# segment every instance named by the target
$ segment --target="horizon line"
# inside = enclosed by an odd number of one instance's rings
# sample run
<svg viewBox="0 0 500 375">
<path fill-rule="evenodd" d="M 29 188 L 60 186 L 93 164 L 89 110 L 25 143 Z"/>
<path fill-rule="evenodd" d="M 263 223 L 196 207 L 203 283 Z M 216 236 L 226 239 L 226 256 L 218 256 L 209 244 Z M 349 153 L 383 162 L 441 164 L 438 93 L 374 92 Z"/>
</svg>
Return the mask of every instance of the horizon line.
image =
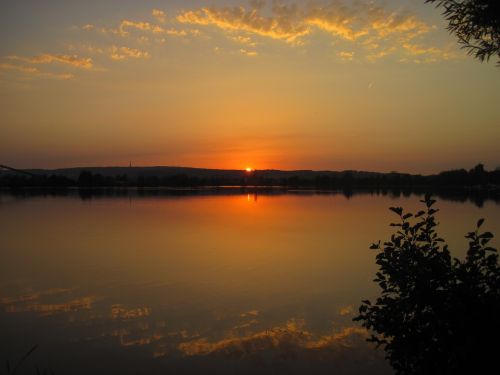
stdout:
<svg viewBox="0 0 500 375">
<path fill-rule="evenodd" d="M 467 171 L 479 165 L 485 165 L 482 163 L 475 163 L 474 167 L 470 168 L 461 167 L 461 168 L 444 169 L 437 172 L 427 173 L 403 172 L 394 170 L 390 171 L 379 171 L 359 169 L 340 169 L 336 170 L 328 169 L 288 169 L 266 168 L 265 169 L 253 168 L 250 172 L 244 168 L 218 168 L 198 167 L 186 166 L 164 165 L 152 165 L 148 166 L 134 165 L 131 164 L 126 166 L 113 165 L 95 166 L 77 166 L 67 167 L 45 168 L 19 168 L 8 166 L 4 164 L 0 164 L 0 172 L 4 169 L 9 169 L 23 171 L 53 171 L 79 169 L 110 169 L 114 168 L 127 169 L 147 169 L 160 168 L 205 170 L 216 171 L 229 171 L 254 173 L 260 171 L 293 172 L 320 172 L 331 173 L 356 172 L 382 174 L 389 174 L 394 173 L 398 174 L 419 175 L 430 175 L 437 174 L 448 171 L 465 170 Z M 494 171 L 500 169 L 500 167 L 490 169 L 489 171 Z M 486 167 L 484 171 L 488 171 Z"/>
</svg>

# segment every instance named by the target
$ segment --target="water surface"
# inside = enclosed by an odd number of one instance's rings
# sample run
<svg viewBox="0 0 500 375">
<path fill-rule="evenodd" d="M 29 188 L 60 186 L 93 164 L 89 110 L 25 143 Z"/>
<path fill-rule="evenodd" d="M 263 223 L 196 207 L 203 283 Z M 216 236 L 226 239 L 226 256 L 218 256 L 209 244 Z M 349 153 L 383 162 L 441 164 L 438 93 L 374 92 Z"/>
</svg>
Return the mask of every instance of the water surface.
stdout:
<svg viewBox="0 0 500 375">
<path fill-rule="evenodd" d="M 82 200 L 78 195 L 19 197 L 4 194 L 0 196 L 0 360 L 20 358 L 33 344 L 39 346 L 23 367 L 26 373 L 33 373 L 34 365 L 63 374 L 207 373 L 284 373 L 391 374 L 382 354 L 364 341 L 367 333 L 351 322 L 361 299 L 374 297 L 378 290 L 372 281 L 375 271 L 374 252 L 367 248 L 374 241 L 387 238 L 391 232 L 388 224 L 394 218 L 387 208 L 396 205 L 415 210 L 421 208 L 418 196 L 396 197 L 379 195 L 303 194 L 250 194 L 237 191 L 229 194 L 141 196 L 137 194 Z M 486 218 L 485 228 L 500 234 L 500 206 L 488 200 L 480 207 L 471 203 L 439 200 L 440 231 L 457 256 L 462 256 L 467 245 L 463 235 L 473 228 L 478 218 Z"/>
</svg>

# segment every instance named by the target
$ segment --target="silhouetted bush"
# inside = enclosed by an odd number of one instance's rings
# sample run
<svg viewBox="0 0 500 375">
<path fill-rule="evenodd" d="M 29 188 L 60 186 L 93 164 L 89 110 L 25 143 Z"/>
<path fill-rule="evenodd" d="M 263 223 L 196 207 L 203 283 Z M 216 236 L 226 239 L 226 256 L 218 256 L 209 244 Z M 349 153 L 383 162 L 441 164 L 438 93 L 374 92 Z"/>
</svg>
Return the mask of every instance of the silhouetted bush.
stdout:
<svg viewBox="0 0 500 375">
<path fill-rule="evenodd" d="M 426 374 L 487 373 L 486 368 L 497 368 L 498 342 L 500 335 L 500 270 L 497 251 L 488 245 L 493 235 L 488 232 L 479 232 L 483 219 L 478 221 L 476 230 L 467 234 L 469 248 L 464 260 L 452 258 L 447 246 L 436 232 L 434 201 L 427 197 L 423 201 L 427 209 L 416 214 L 405 213 L 401 207 L 391 207 L 401 220 L 390 225 L 398 229 L 388 242 L 373 244 L 371 248 L 378 251 L 376 262 L 379 266 L 375 281 L 381 287 L 381 294 L 374 303 L 364 300 L 354 321 L 362 321 L 362 325 L 373 332 L 370 340 L 384 347 L 387 357 L 397 374 Z"/>
</svg>

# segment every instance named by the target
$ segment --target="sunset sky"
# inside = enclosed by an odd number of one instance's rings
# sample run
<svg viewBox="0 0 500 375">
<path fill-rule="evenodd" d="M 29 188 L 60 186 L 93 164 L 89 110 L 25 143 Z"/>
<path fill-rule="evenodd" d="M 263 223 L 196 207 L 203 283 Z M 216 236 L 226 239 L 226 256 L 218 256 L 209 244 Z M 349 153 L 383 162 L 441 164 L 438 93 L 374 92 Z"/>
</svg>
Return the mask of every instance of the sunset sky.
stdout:
<svg viewBox="0 0 500 375">
<path fill-rule="evenodd" d="M 500 68 L 493 62 L 482 64 L 466 54 L 448 32 L 440 11 L 420 0 L 367 1 L 163 0 L 4 0 L 0 2 L 0 163 L 22 168 L 49 168 L 83 166 L 161 165 L 218 168 L 369 170 L 426 173 L 461 167 L 470 168 L 481 161 L 489 169 L 500 167 Z"/>
</svg>

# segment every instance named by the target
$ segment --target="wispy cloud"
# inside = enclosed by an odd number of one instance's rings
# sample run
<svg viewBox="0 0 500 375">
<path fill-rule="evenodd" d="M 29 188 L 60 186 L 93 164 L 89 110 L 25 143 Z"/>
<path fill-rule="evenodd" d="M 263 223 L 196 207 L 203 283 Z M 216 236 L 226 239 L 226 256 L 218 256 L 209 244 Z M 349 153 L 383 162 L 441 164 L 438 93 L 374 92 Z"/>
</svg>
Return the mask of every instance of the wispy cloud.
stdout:
<svg viewBox="0 0 500 375">
<path fill-rule="evenodd" d="M 36 68 L 27 66 L 7 63 L 0 63 L 0 70 L 7 70 L 19 72 L 33 77 L 48 79 L 65 80 L 73 79 L 74 75 L 70 73 L 63 73 L 43 72 Z"/>
<path fill-rule="evenodd" d="M 422 20 L 416 15 L 407 10 L 401 10 L 395 11 L 371 2 L 358 2 L 350 3 L 339 1 L 333 1 L 326 4 L 310 3 L 306 7 L 274 0 L 268 8 L 266 0 L 249 1 L 248 6 L 205 7 L 183 11 L 176 18 L 179 23 L 203 26 L 211 26 L 228 33 L 230 39 L 242 42 L 249 40 L 252 35 L 284 41 L 292 45 L 299 46 L 303 44 L 305 39 L 318 32 L 326 33 L 332 36 L 335 40 L 354 43 L 367 52 L 365 57 L 369 60 L 373 61 L 396 52 L 408 53 L 402 45 L 412 43 L 433 31 L 435 27 Z M 350 59 L 347 55 L 338 54 L 344 59 Z M 439 54 L 433 54 L 437 59 Z"/>
<path fill-rule="evenodd" d="M 95 30 L 107 34 L 113 34 L 125 37 L 130 35 L 132 29 L 141 32 L 151 33 L 157 35 L 180 36 L 186 36 L 191 34 L 195 34 L 195 32 L 188 31 L 180 29 L 170 28 L 166 28 L 162 26 L 149 22 L 143 21 L 136 21 L 127 19 L 123 19 L 120 23 L 117 28 L 113 28 L 99 27 L 95 25 L 91 24 L 86 24 L 81 28 L 86 31 L 90 31 Z"/>
<path fill-rule="evenodd" d="M 129 34 L 129 29 L 136 29 L 142 31 L 146 31 L 158 34 L 165 32 L 163 27 L 146 22 L 127 20 L 122 20 L 119 26 L 118 30 L 120 35 L 125 36 Z"/>
<path fill-rule="evenodd" d="M 408 55 L 415 58 L 414 62 L 419 62 L 430 63 L 442 60 L 448 60 L 458 58 L 457 54 L 451 47 L 444 48 L 430 47 L 426 47 L 421 45 L 409 43 L 404 43 L 403 47 L 407 52 Z"/>
<path fill-rule="evenodd" d="M 53 54 L 42 54 L 32 57 L 25 57 L 13 55 L 6 57 L 11 60 L 16 60 L 31 64 L 46 64 L 57 63 L 69 65 L 75 68 L 86 69 L 92 69 L 93 65 L 93 60 L 90 58 L 82 58 L 77 55 Z"/>
<path fill-rule="evenodd" d="M 391 12 L 381 7 L 377 7 L 371 3 L 357 3 L 349 7 L 338 1 L 322 6 L 310 6 L 304 9 L 294 4 L 290 5 L 274 2 L 269 15 L 264 15 L 262 8 L 263 1 L 256 3 L 252 1 L 249 9 L 241 6 L 231 7 L 206 7 L 196 10 L 189 10 L 178 15 L 177 20 L 182 23 L 205 25 L 212 25 L 224 30 L 243 31 L 259 35 L 287 41 L 292 41 L 310 34 L 316 29 L 322 30 L 342 39 L 353 41 L 363 36 L 376 35 L 383 37 L 396 34 L 404 35 L 407 40 L 431 31 L 431 27 L 408 12 Z"/>
<path fill-rule="evenodd" d="M 236 36 L 232 36 L 230 39 L 238 43 L 247 45 L 253 47 L 257 46 L 256 45 L 256 44 L 251 38 L 247 36 L 238 35 Z"/>
<path fill-rule="evenodd" d="M 166 21 L 166 14 L 163 10 L 157 9 L 153 9 L 152 12 L 152 16 L 156 18 L 160 23 L 165 23 Z"/>
<path fill-rule="evenodd" d="M 125 60 L 130 58 L 141 59 L 146 59 L 150 57 L 150 53 L 136 49 L 123 46 L 123 47 L 112 46 L 111 49 L 111 55 L 110 55 L 113 60 Z"/>
<path fill-rule="evenodd" d="M 338 53 L 338 56 L 342 59 L 340 60 L 347 61 L 352 61 L 354 57 L 355 53 L 350 51 L 342 51 Z"/>
<path fill-rule="evenodd" d="M 407 40 L 410 40 L 427 33 L 431 31 L 434 27 L 429 25 L 415 16 L 408 12 L 389 12 L 381 8 L 376 8 L 373 13 L 370 23 L 371 28 L 376 31 L 380 37 L 386 37 L 395 34 Z"/>
<path fill-rule="evenodd" d="M 255 57 L 259 54 L 255 51 L 250 51 L 243 49 L 239 49 L 240 53 L 246 56 L 251 57 Z"/>
<path fill-rule="evenodd" d="M 12 64 L 6 63 L 1 63 L 0 65 L 0 69 L 5 70 L 12 70 L 24 73 L 33 74 L 41 73 L 40 72 L 37 68 L 19 65 Z"/>
<path fill-rule="evenodd" d="M 387 46 L 389 47 L 379 48 L 374 51 L 375 52 L 370 52 L 366 57 L 368 61 L 373 62 L 374 62 L 385 57 L 390 55 L 394 53 L 398 50 L 398 48 L 394 46 Z"/>
<path fill-rule="evenodd" d="M 300 21 L 300 16 L 296 6 L 290 7 L 284 5 L 279 7 L 277 6 L 273 8 L 273 16 L 269 17 L 263 16 L 260 11 L 260 8 L 255 6 L 248 10 L 243 7 L 231 7 L 215 8 L 209 7 L 198 10 L 194 10 L 186 11 L 177 16 L 177 20 L 181 23 L 201 25 L 213 25 L 223 30 L 236 31 L 243 31 L 270 38 L 292 42 L 296 39 L 302 36 L 307 35 L 310 31 L 304 23 Z"/>
</svg>

